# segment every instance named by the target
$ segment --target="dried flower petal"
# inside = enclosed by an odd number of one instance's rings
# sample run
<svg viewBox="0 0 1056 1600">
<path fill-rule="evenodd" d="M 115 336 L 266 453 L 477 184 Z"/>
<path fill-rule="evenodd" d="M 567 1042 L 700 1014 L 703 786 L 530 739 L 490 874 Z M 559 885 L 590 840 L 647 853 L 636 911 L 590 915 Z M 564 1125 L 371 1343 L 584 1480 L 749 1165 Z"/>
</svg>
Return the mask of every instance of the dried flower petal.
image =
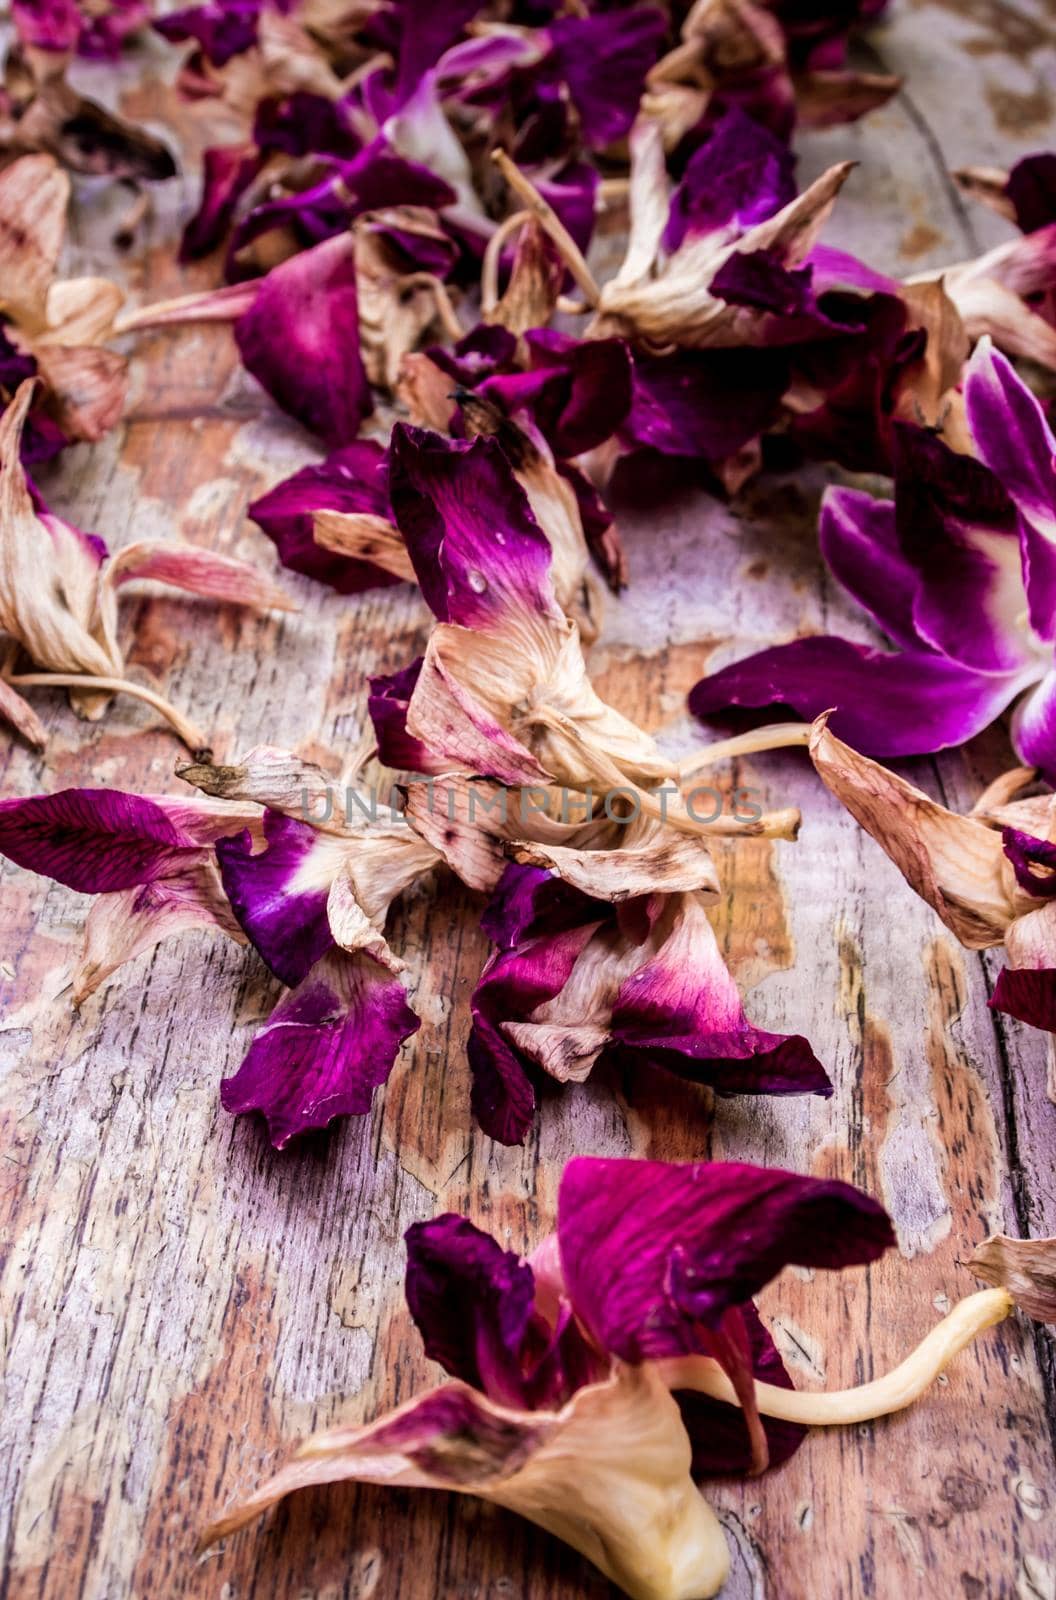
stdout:
<svg viewBox="0 0 1056 1600">
<path fill-rule="evenodd" d="M 1041 1322 L 1056 1323 L 1056 1239 L 1015 1239 L 996 1233 L 976 1247 L 967 1263 L 977 1277 L 1009 1292 L 1016 1304 L 1029 1316 Z"/>
</svg>

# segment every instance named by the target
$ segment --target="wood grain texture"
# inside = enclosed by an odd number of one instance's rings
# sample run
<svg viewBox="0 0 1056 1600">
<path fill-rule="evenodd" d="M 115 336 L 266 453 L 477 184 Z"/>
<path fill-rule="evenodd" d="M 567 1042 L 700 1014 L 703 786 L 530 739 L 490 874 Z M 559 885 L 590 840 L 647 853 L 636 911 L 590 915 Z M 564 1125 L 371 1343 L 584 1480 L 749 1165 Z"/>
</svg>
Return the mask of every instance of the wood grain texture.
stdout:
<svg viewBox="0 0 1056 1600">
<path fill-rule="evenodd" d="M 902 1250 L 873 1267 L 833 1276 L 790 1271 L 764 1295 L 763 1310 L 800 1386 L 860 1382 L 892 1365 L 974 1281 L 960 1263 L 988 1231 L 1056 1233 L 1056 1109 L 1048 1041 L 986 1009 L 998 961 L 964 953 L 792 752 L 740 761 L 728 778 L 804 811 L 800 842 L 725 844 L 717 930 L 759 1025 L 808 1035 L 837 1083 L 834 1101 L 726 1102 L 659 1075 L 599 1073 L 584 1087 L 549 1092 L 524 1149 L 499 1148 L 471 1128 L 465 1054 L 469 995 L 485 954 L 479 899 L 440 873 L 397 906 L 390 942 L 405 956 L 423 1023 L 371 1113 L 277 1156 L 253 1122 L 225 1117 L 217 1094 L 278 992 L 256 957 L 203 934 L 187 936 L 138 960 L 75 1013 L 67 993 L 87 900 L 3 866 L 0 1201 L 6 1390 L 0 1422 L 1 1600 L 569 1600 L 613 1593 L 578 1556 L 510 1515 L 456 1497 L 346 1489 L 306 1494 L 200 1562 L 193 1555 L 195 1530 L 268 1472 L 290 1440 L 342 1418 L 367 1418 L 435 1379 L 402 1303 L 402 1232 L 413 1220 L 456 1208 L 522 1250 L 553 1226 L 557 1176 L 572 1153 L 737 1157 L 847 1178 L 878 1194 L 895 1218 Z M 758 1481 L 719 1483 L 712 1489 L 735 1554 L 729 1600 L 1052 1599 L 1056 1594 L 1056 1401 L 1051 1346 L 1018 1320 L 985 1337 L 912 1412 L 879 1424 L 812 1436 L 791 1463 Z M 908 79 L 907 93 L 862 125 L 804 140 L 803 178 L 847 151 L 860 160 L 830 231 L 882 268 L 912 270 L 955 259 L 1002 236 L 1003 224 L 959 201 L 945 165 L 1006 162 L 1053 139 L 1053 24 L 1044 0 L 896 1 L 892 22 L 874 33 L 873 54 Z M 658 513 L 644 488 L 619 509 L 633 575 L 591 658 L 601 691 L 682 753 L 699 742 L 683 698 L 707 663 L 819 627 L 871 637 L 820 570 L 813 531 L 820 478 L 758 482 L 731 508 L 689 489 Z M 265 740 L 338 764 L 363 735 L 365 675 L 399 666 L 424 642 L 429 615 L 409 585 L 347 601 L 293 577 L 301 614 L 273 619 L 142 593 L 122 611 L 131 668 L 206 726 L 221 760 Z M 271 548 L 243 517 L 246 502 L 315 454 L 239 369 L 228 334 L 214 329 L 144 340 L 135 351 L 129 421 L 102 447 L 73 449 L 42 487 L 58 508 L 113 542 L 170 534 L 269 563 Z M 60 696 L 37 696 L 52 738 L 43 760 L 4 740 L 0 789 L 10 795 L 83 783 L 177 793 L 174 743 L 141 705 L 120 700 L 99 726 L 77 723 Z M 963 752 L 905 768 L 931 792 L 965 806 L 1011 758 L 999 728 Z M 145 298 L 175 292 L 172 213 L 192 197 L 183 183 L 128 271 Z M 192 123 L 164 84 L 137 85 L 130 67 L 125 104 L 186 134 Z M 99 204 L 78 213 L 74 263 L 106 270 Z"/>
</svg>

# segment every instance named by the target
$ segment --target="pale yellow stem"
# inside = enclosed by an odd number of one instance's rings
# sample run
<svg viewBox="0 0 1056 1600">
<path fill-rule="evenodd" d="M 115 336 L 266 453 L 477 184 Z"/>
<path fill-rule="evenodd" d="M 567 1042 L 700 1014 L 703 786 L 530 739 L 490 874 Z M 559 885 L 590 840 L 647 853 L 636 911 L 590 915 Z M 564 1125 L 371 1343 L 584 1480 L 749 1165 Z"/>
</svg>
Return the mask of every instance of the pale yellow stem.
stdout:
<svg viewBox="0 0 1056 1600">
<path fill-rule="evenodd" d="M 783 748 L 808 747 L 813 724 L 805 723 L 778 723 L 763 726 L 717 742 L 697 752 L 679 766 L 680 778 L 683 784 L 690 780 L 701 770 L 727 759 Z"/>
<path fill-rule="evenodd" d="M 433 293 L 436 303 L 437 315 L 447 337 L 457 343 L 464 335 L 465 331 L 460 322 L 446 286 L 434 273 L 418 272 L 409 275 L 402 281 L 407 286 L 412 287 L 419 286 L 429 288 Z"/>
<path fill-rule="evenodd" d="M 120 678 L 72 674 L 35 672 L 8 676 L 5 681 L 14 686 L 27 687 L 68 688 L 126 694 L 142 701 L 152 707 L 169 722 L 179 737 L 193 754 L 208 750 L 208 741 L 196 726 L 165 699 L 150 689 Z"/>
<path fill-rule="evenodd" d="M 557 247 L 563 261 L 591 306 L 597 306 L 600 293 L 598 286 L 580 249 L 554 210 L 504 151 L 497 149 L 493 152 L 493 158 L 510 187 L 522 202 L 538 219 Z"/>
<path fill-rule="evenodd" d="M 902 1363 L 883 1377 L 849 1390 L 822 1392 L 788 1390 L 758 1381 L 755 1386 L 756 1401 L 761 1415 L 810 1426 L 862 1423 L 904 1409 L 927 1391 L 949 1362 L 982 1331 L 1003 1321 L 1013 1310 L 1012 1297 L 1003 1289 L 987 1289 L 966 1297 L 931 1331 Z M 739 1404 L 732 1384 L 715 1361 L 703 1356 L 685 1356 L 658 1363 L 661 1375 L 670 1390 L 691 1389 L 733 1405 Z"/>
<path fill-rule="evenodd" d="M 522 209 L 509 215 L 496 229 L 489 240 L 483 258 L 481 272 L 481 314 L 486 316 L 493 312 L 499 302 L 498 277 L 501 252 L 508 238 L 523 227 L 535 214 L 527 209 Z"/>
</svg>

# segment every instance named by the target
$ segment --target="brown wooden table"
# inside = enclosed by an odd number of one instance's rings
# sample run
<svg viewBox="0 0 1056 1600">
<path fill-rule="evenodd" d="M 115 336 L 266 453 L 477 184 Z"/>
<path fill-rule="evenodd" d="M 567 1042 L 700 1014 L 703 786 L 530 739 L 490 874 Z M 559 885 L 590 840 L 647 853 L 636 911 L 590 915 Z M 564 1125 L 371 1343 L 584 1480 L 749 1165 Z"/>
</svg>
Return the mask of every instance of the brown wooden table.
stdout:
<svg viewBox="0 0 1056 1600">
<path fill-rule="evenodd" d="M 465 1054 L 469 996 L 486 952 L 478 898 L 441 873 L 397 908 L 391 942 L 406 957 L 422 1023 L 371 1114 L 276 1155 L 253 1122 L 220 1111 L 218 1080 L 234 1069 L 279 989 L 253 954 L 206 935 L 186 936 L 133 963 L 77 1013 L 67 993 L 87 900 L 7 865 L 3 866 L 0 1197 L 6 1389 L 0 1425 L 0 1502 L 7 1525 L 0 1600 L 428 1600 L 562 1600 L 611 1592 L 577 1555 L 512 1516 L 454 1497 L 344 1490 L 306 1494 L 199 1562 L 195 1531 L 277 1463 L 285 1443 L 338 1419 L 365 1419 L 436 1378 L 402 1304 L 402 1232 L 413 1220 L 455 1208 L 522 1250 L 552 1227 L 559 1170 L 573 1152 L 750 1159 L 853 1180 L 884 1200 L 897 1224 L 902 1253 L 836 1277 L 791 1271 L 763 1297 L 763 1310 L 799 1385 L 846 1386 L 891 1366 L 975 1280 L 959 1263 L 990 1230 L 1056 1234 L 1056 1092 L 1050 1040 L 986 1009 L 998 959 L 965 954 L 813 777 L 799 751 L 741 760 L 729 777 L 804 811 L 798 844 L 743 841 L 723 847 L 719 934 L 756 1023 L 809 1036 L 838 1086 L 834 1101 L 723 1101 L 661 1076 L 598 1074 L 584 1087 L 549 1093 L 524 1149 L 501 1149 L 472 1130 Z M 729 1600 L 1051 1599 L 1056 1593 L 1053 1346 L 1014 1321 L 963 1354 L 929 1397 L 898 1419 L 810 1438 L 791 1463 L 760 1480 L 713 1487 L 735 1556 Z M 906 76 L 906 93 L 862 125 L 804 139 L 803 178 L 848 152 L 860 160 L 827 236 L 903 273 L 962 258 L 1008 231 L 958 197 L 945 169 L 964 162 L 1007 163 L 1056 134 L 1054 15 L 1045 0 L 896 1 L 892 21 L 873 35 L 883 65 Z M 821 473 L 754 483 L 732 508 L 698 495 L 619 508 L 633 576 L 590 659 L 601 692 L 684 752 L 698 742 L 683 697 L 710 660 L 821 627 L 871 637 L 819 566 L 813 530 Z M 221 760 L 261 742 L 290 746 L 334 769 L 363 737 L 365 675 L 401 666 L 425 641 L 430 617 L 409 585 L 346 600 L 291 576 L 302 613 L 273 619 L 148 593 L 122 610 L 133 676 L 162 688 L 211 732 Z M 270 563 L 273 551 L 243 516 L 247 501 L 314 456 L 312 442 L 276 413 L 239 367 L 227 332 L 208 328 L 140 342 L 127 423 L 100 447 L 71 449 L 42 485 L 57 507 L 112 542 L 169 534 Z M 174 740 L 140 704 L 122 699 L 99 726 L 78 723 L 60 695 L 35 695 L 51 733 L 44 759 L 3 738 L 3 795 L 87 784 L 176 793 Z M 182 179 L 163 202 L 127 272 L 145 299 L 209 280 L 173 267 L 174 214 L 190 206 L 194 185 Z M 910 769 L 928 790 L 964 807 L 1012 757 L 997 729 L 971 747 Z M 127 67 L 120 81 L 125 106 L 160 126 L 195 127 L 168 87 Z M 103 197 L 78 208 L 70 265 L 110 271 Z"/>
</svg>

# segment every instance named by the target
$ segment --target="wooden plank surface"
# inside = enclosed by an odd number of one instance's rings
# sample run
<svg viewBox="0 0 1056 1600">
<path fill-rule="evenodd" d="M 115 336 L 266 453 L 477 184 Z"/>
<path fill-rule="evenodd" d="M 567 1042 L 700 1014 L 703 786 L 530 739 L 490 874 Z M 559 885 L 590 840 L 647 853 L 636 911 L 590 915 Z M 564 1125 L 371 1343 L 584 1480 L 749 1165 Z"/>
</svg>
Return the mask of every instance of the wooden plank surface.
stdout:
<svg viewBox="0 0 1056 1600">
<path fill-rule="evenodd" d="M 286 1442 L 340 1418 L 364 1419 L 435 1379 L 402 1303 L 402 1232 L 413 1220 L 455 1208 L 523 1250 L 552 1227 L 558 1174 L 571 1153 L 738 1157 L 848 1178 L 880 1196 L 897 1222 L 901 1253 L 838 1277 L 787 1272 L 762 1305 L 799 1385 L 844 1386 L 891 1366 L 974 1281 L 959 1263 L 989 1230 L 1056 1232 L 1056 1110 L 1048 1040 L 986 1009 L 997 963 L 965 953 L 813 778 L 798 752 L 742 760 L 730 778 L 804 810 L 800 842 L 724 845 L 718 930 L 756 1023 L 809 1037 L 837 1083 L 834 1101 L 710 1101 L 703 1091 L 646 1073 L 598 1074 L 585 1086 L 549 1093 L 524 1149 L 502 1149 L 472 1130 L 465 1054 L 469 995 L 485 955 L 478 899 L 441 872 L 397 906 L 391 941 L 407 960 L 421 1026 L 371 1113 L 276 1156 L 255 1124 L 222 1113 L 217 1092 L 279 992 L 256 957 L 208 935 L 188 935 L 137 961 L 76 1012 L 67 993 L 87 900 L 3 866 L 0 1201 L 6 1387 L 0 1424 L 1 1600 L 428 1600 L 568 1600 L 612 1592 L 577 1555 L 508 1514 L 454 1497 L 348 1489 L 302 1495 L 266 1524 L 196 1562 L 194 1532 L 275 1464 Z M 1056 1596 L 1056 1389 L 1048 1343 L 1016 1321 L 985 1337 L 913 1411 L 882 1423 L 811 1437 L 791 1463 L 759 1480 L 712 1488 L 735 1555 L 730 1600 Z M 945 166 L 1008 161 L 1055 140 L 1053 12 L 1042 0 L 898 1 L 865 60 L 905 74 L 908 92 L 863 124 L 803 140 L 803 177 L 845 152 L 860 160 L 830 231 L 881 268 L 909 271 L 959 258 L 1005 235 L 1003 224 L 958 200 Z M 668 507 L 620 506 L 633 587 L 610 611 L 590 664 L 602 693 L 682 753 L 701 740 L 684 712 L 684 693 L 708 663 L 819 626 L 870 637 L 819 568 L 813 531 L 820 477 L 757 481 L 732 508 L 689 491 Z M 262 741 L 289 745 L 336 770 L 363 734 L 365 675 L 401 665 L 425 640 L 429 614 L 409 586 L 346 600 L 292 577 L 301 614 L 264 619 L 157 595 L 126 602 L 122 626 L 133 673 L 193 713 L 224 760 Z M 135 351 L 129 420 L 102 447 L 73 449 L 42 486 L 58 508 L 118 546 L 133 536 L 172 534 L 268 563 L 271 547 L 243 518 L 245 503 L 316 453 L 239 369 L 228 334 L 214 329 L 144 340 Z M 1 786 L 5 796 L 82 783 L 176 793 L 174 743 L 142 706 L 124 700 L 96 727 L 78 723 L 59 696 L 37 696 L 52 737 L 43 760 L 4 740 Z M 906 767 L 927 789 L 963 806 L 1011 759 L 997 729 L 966 751 Z M 193 194 L 181 179 L 128 272 L 145 298 L 174 292 L 173 215 Z M 124 102 L 159 125 L 189 126 L 166 84 L 137 85 L 129 67 Z M 74 264 L 108 269 L 97 206 L 82 205 L 75 223 Z"/>
</svg>

